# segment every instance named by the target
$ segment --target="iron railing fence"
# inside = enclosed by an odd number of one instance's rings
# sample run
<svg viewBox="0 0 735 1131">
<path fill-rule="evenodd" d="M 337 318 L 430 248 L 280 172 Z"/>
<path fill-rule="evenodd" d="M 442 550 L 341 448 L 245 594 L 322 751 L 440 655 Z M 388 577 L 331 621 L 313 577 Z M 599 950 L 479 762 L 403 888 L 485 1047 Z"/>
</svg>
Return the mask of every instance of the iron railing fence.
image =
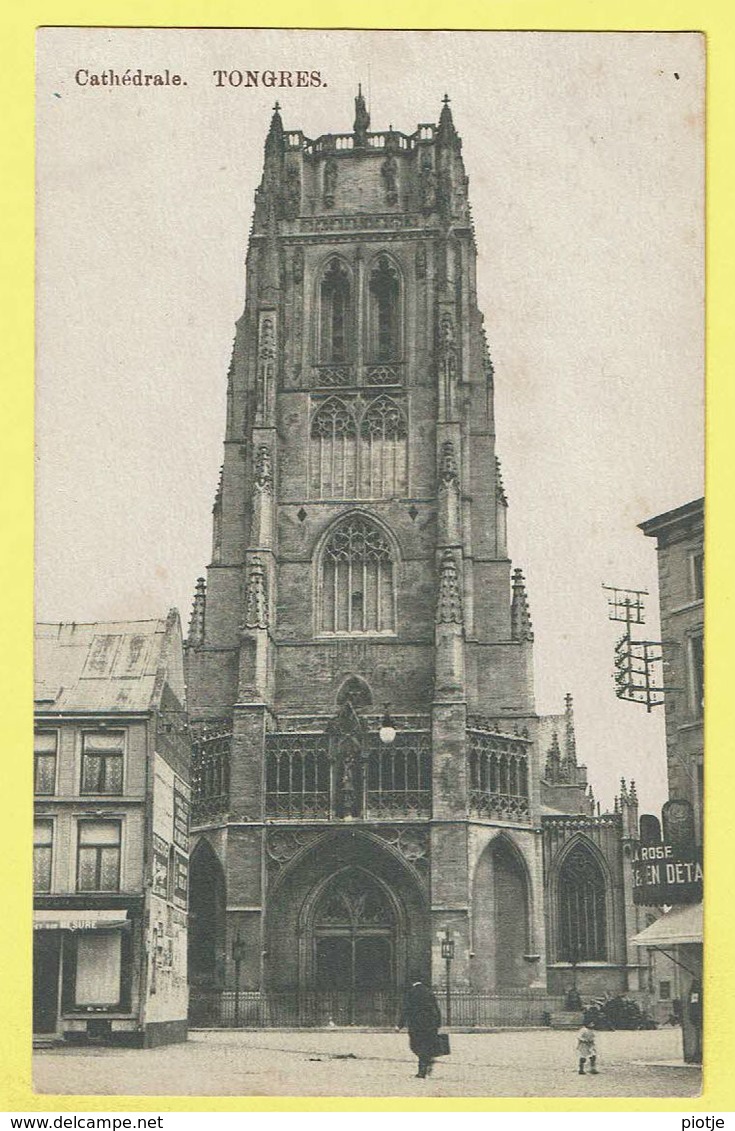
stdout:
<svg viewBox="0 0 735 1131">
<path fill-rule="evenodd" d="M 389 991 L 357 991 L 353 994 L 341 991 L 241 992 L 191 989 L 189 1021 L 193 1028 L 316 1028 L 354 1026 L 372 1028 L 393 1028 L 401 1013 L 401 996 Z M 564 999 L 539 992 L 507 990 L 501 993 L 481 993 L 470 991 L 454 991 L 451 995 L 451 1028 L 507 1028 L 540 1027 L 548 1025 L 553 1014 L 564 1010 Z M 436 993 L 442 1012 L 442 1023 L 446 1025 L 446 995 L 443 987 L 437 987 Z"/>
</svg>

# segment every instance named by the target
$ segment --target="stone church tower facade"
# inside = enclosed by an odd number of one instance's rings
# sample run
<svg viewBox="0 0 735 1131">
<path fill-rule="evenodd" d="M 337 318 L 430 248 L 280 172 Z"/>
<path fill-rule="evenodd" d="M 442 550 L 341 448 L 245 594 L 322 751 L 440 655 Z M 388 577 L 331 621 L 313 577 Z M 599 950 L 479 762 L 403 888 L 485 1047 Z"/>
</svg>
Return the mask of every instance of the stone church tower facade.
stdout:
<svg viewBox="0 0 735 1131">
<path fill-rule="evenodd" d="M 412 976 L 443 978 L 441 939 L 448 930 L 454 941 L 454 985 L 481 991 L 545 987 L 547 961 L 542 819 L 560 782 L 566 810 L 595 821 L 572 743 L 550 752 L 533 702 L 533 634 L 523 577 L 509 560 L 506 542 L 507 503 L 496 452 L 492 367 L 476 299 L 476 251 L 461 144 L 446 97 L 437 123 L 375 133 L 362 94 L 357 95 L 353 131 L 310 139 L 298 130 L 285 130 L 277 106 L 272 116 L 248 249 L 245 308 L 237 326 L 228 378 L 224 464 L 215 502 L 212 561 L 197 587 L 186 652 L 188 695 L 196 746 L 192 902 L 192 978 L 201 985 L 229 985 L 233 944 L 240 957 L 243 988 L 275 995 L 344 993 L 352 1021 L 371 1002 L 392 1002 Z"/>
</svg>

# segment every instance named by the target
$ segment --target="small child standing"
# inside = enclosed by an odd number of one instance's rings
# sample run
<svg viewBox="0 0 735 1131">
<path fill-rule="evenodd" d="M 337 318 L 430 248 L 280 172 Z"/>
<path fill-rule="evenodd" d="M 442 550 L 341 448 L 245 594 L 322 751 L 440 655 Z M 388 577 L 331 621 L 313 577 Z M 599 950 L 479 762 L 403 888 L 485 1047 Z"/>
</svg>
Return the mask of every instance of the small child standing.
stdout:
<svg viewBox="0 0 735 1131">
<path fill-rule="evenodd" d="M 585 1062 L 589 1059 L 589 1070 L 591 1074 L 597 1074 L 596 1062 L 597 1056 L 594 1027 L 592 1021 L 584 1022 L 582 1027 L 577 1034 L 577 1052 L 579 1059 L 579 1074 L 585 1074 Z"/>
</svg>

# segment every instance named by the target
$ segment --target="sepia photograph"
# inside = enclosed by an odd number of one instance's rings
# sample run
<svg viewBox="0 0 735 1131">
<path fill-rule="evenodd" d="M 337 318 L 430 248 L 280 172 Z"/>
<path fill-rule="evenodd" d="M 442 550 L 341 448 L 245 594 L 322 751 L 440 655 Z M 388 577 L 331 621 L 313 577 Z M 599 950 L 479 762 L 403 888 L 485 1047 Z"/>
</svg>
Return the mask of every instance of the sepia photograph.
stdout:
<svg viewBox="0 0 735 1131">
<path fill-rule="evenodd" d="M 110 1096 L 513 1097 L 696 1097 L 702 1092 L 704 704 L 704 36 L 696 32 L 484 32 L 40 27 L 36 40 L 36 549 L 33 900 L 33 1083 L 37 1094 Z"/>
</svg>

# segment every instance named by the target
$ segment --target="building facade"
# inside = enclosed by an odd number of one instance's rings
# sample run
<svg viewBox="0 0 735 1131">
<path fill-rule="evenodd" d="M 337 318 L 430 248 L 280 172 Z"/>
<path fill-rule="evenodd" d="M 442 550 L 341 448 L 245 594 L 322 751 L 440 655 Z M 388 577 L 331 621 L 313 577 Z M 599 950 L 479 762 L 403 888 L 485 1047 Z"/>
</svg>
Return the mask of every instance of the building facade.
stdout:
<svg viewBox="0 0 735 1131">
<path fill-rule="evenodd" d="M 701 846 L 703 829 L 704 759 L 704 499 L 699 499 L 640 523 L 644 535 L 656 539 L 659 588 L 659 601 L 665 677 L 665 683 L 672 688 L 665 695 L 665 710 L 669 798 L 690 801 L 694 812 L 696 836 Z"/>
<path fill-rule="evenodd" d="M 412 132 L 371 132 L 367 106 L 358 93 L 352 132 L 309 138 L 272 113 L 248 250 L 245 308 L 236 329 L 228 380 L 224 462 L 213 510 L 213 557 L 196 590 L 184 660 L 194 743 L 191 974 L 195 986 L 233 989 L 233 946 L 245 990 L 272 996 L 343 994 L 348 1021 L 379 999 L 391 1003 L 409 977 L 443 978 L 442 938 L 454 941 L 453 984 L 469 992 L 564 992 L 571 972 L 594 988 L 637 988 L 639 968 L 626 943 L 625 814 L 599 814 L 577 759 L 571 700 L 555 720 L 537 716 L 533 684 L 533 631 L 523 574 L 507 556 L 507 501 L 496 447 L 493 368 L 477 303 L 475 243 L 461 143 L 446 97 L 437 123 L 421 124 Z"/>
<path fill-rule="evenodd" d="M 701 861 L 704 829 L 704 499 L 700 498 L 640 523 L 643 534 L 656 540 L 659 587 L 659 601 L 666 694 L 664 698 L 669 802 L 669 811 L 676 802 L 687 802 L 693 814 L 693 838 L 688 830 L 685 840 L 693 840 L 697 858 Z M 700 1064 L 702 1057 L 703 921 L 701 903 L 676 906 L 640 938 L 656 954 L 656 965 L 660 970 L 662 960 L 674 961 L 677 967 L 677 995 L 680 1003 L 684 1060 Z M 668 833 L 664 816 L 664 837 L 671 840 L 672 828 Z"/>
<path fill-rule="evenodd" d="M 189 776 L 191 750 L 186 722 L 181 629 L 178 614 L 173 610 L 166 620 L 85 624 L 39 624 L 36 631 L 34 790 L 34 1037 L 113 1040 L 149 1045 L 185 1039 L 187 1030 L 187 947 Z"/>
</svg>

